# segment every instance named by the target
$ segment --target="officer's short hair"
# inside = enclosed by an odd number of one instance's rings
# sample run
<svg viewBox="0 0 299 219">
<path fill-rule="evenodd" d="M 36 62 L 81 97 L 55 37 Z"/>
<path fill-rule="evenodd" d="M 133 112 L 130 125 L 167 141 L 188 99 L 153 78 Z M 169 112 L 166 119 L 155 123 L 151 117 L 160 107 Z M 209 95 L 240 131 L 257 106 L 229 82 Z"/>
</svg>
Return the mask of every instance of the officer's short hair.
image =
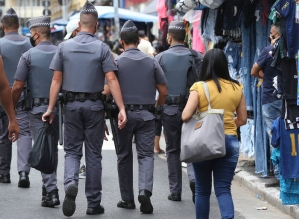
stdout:
<svg viewBox="0 0 299 219">
<path fill-rule="evenodd" d="M 177 42 L 183 43 L 185 40 L 186 35 L 186 31 L 169 29 L 168 32 L 169 35 Z"/>
<path fill-rule="evenodd" d="M 135 44 L 137 43 L 139 39 L 138 30 L 134 31 L 130 31 L 122 32 L 120 34 L 121 41 L 122 40 L 127 44 Z"/>
<path fill-rule="evenodd" d="M 45 26 L 41 26 L 37 27 L 33 27 L 32 30 L 38 32 L 45 37 L 49 38 L 51 33 L 51 29 L 49 27 Z"/>
<path fill-rule="evenodd" d="M 17 16 L 4 16 L 1 21 L 4 25 L 6 28 L 13 29 L 18 29 L 19 27 L 19 21 Z"/>
<path fill-rule="evenodd" d="M 81 13 L 80 16 L 80 25 L 84 27 L 89 27 L 89 28 L 95 25 L 98 21 L 98 17 L 96 13 L 88 13 L 90 14 Z"/>
</svg>

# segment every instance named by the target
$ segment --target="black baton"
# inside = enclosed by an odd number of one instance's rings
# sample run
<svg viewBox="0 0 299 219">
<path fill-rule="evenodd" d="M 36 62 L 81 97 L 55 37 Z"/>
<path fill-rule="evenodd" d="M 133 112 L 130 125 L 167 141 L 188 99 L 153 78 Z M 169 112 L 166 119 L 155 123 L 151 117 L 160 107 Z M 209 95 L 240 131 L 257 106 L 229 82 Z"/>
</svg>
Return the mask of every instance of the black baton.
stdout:
<svg viewBox="0 0 299 219">
<path fill-rule="evenodd" d="M 59 115 L 59 144 L 62 145 L 63 145 L 63 130 L 62 125 L 63 127 L 63 121 L 62 112 L 63 104 L 64 100 L 63 95 L 62 93 L 59 93 L 58 98 Z"/>
</svg>

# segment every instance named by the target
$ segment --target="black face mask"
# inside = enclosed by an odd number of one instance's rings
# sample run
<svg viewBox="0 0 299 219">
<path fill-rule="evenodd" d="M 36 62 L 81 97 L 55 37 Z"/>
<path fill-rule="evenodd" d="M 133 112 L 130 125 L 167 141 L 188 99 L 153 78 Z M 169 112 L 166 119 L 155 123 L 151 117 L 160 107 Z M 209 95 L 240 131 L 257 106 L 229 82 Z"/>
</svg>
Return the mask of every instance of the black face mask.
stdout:
<svg viewBox="0 0 299 219">
<path fill-rule="evenodd" d="M 35 47 L 35 43 L 36 39 L 35 41 L 34 38 L 35 34 L 32 36 L 30 36 L 30 42 L 33 47 Z"/>
</svg>

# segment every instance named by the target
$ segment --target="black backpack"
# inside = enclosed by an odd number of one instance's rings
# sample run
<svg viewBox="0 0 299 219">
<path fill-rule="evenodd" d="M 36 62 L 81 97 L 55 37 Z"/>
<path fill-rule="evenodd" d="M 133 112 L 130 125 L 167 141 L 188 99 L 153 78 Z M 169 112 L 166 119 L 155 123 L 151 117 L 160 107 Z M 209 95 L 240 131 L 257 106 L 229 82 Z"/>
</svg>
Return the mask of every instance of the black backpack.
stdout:
<svg viewBox="0 0 299 219">
<path fill-rule="evenodd" d="M 201 64 L 198 67 L 196 63 L 199 61 L 202 63 L 202 61 L 198 54 L 195 50 L 191 49 L 190 50 L 192 58 L 192 61 L 191 66 L 188 71 L 187 76 L 186 93 L 188 94 L 190 89 L 194 83 L 198 81 L 199 75 L 200 73 Z"/>
</svg>

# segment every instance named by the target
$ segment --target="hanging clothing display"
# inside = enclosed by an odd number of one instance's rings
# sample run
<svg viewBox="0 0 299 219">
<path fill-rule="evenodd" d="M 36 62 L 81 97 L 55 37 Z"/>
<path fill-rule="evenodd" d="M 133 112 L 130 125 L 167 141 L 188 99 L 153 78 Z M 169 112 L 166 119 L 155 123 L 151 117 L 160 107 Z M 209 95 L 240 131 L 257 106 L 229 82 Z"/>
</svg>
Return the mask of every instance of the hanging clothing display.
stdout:
<svg viewBox="0 0 299 219">
<path fill-rule="evenodd" d="M 299 172 L 298 168 L 293 167 L 298 166 L 299 162 L 299 158 L 297 148 L 298 143 L 299 139 L 298 140 L 299 129 L 287 130 L 285 127 L 284 119 L 280 118 L 275 121 L 272 130 L 272 144 L 278 147 L 274 149 L 271 156 L 271 159 L 274 165 L 279 164 L 280 168 L 280 198 L 282 201 L 283 205 L 295 205 L 299 204 Z"/>
</svg>

